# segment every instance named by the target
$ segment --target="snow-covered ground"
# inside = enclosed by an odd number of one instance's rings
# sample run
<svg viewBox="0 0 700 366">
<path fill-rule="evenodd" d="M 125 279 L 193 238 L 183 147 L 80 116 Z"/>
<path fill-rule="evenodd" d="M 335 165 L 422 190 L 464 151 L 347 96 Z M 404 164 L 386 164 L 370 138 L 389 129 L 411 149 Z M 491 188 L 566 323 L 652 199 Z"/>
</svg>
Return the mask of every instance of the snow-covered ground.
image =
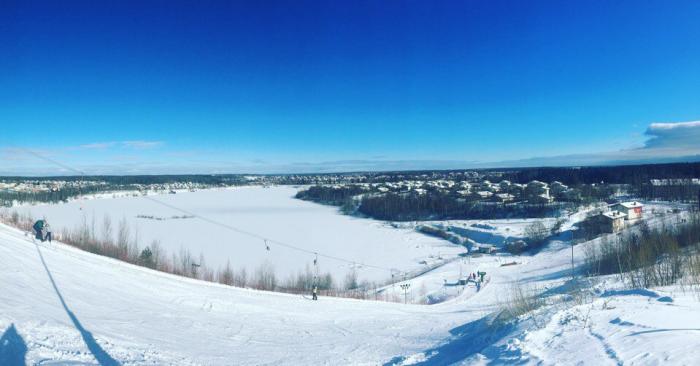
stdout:
<svg viewBox="0 0 700 366">
<path fill-rule="evenodd" d="M 169 205 L 195 213 L 205 218 L 312 251 L 401 271 L 410 271 L 421 267 L 419 262 L 431 256 L 454 257 L 465 249 L 445 241 L 420 234 L 409 228 L 398 229 L 381 222 L 341 215 L 336 208 L 295 199 L 296 189 L 288 186 L 265 188 L 257 186 L 192 192 L 182 191 L 177 194 L 164 194 L 151 197 Z M 154 240 L 159 240 L 169 253 L 177 253 L 185 247 L 197 258 L 201 252 L 208 265 L 215 268 L 224 265 L 228 259 L 234 268 L 246 267 L 250 271 L 266 260 L 274 265 L 278 275 L 282 278 L 302 270 L 313 262 L 314 255 L 271 244 L 268 252 L 262 240 L 227 229 L 196 218 L 171 218 L 183 213 L 145 198 L 128 197 L 81 199 L 62 204 L 17 207 L 18 212 L 31 214 L 34 218 L 47 218 L 55 231 L 78 226 L 85 222 L 97 232 L 99 238 L 105 216 L 110 216 L 115 236 L 119 220 L 126 219 L 133 233 L 137 233 L 141 248 Z M 320 258 L 319 265 L 320 272 L 331 272 L 340 282 L 354 264 Z M 383 281 L 391 278 L 391 272 L 356 266 L 360 280 L 372 280 Z M 138 218 L 139 214 L 165 220 Z"/>
<path fill-rule="evenodd" d="M 468 246 L 475 244 L 490 244 L 502 250 L 506 243 L 518 240 L 527 240 L 527 228 L 536 222 L 541 222 L 546 229 L 550 230 L 561 220 L 558 232 L 565 236 L 566 232 L 575 229 L 575 225 L 583 220 L 590 214 L 607 210 L 608 206 L 604 202 L 581 207 L 574 212 L 565 212 L 561 219 L 549 218 L 527 218 L 480 220 L 454 220 L 411 222 L 398 224 L 397 226 L 407 228 L 414 228 L 421 225 L 428 225 L 457 236 Z M 686 206 L 665 202 L 655 202 L 643 201 L 647 218 L 661 217 L 667 215 L 671 210 L 685 207 Z"/>
<path fill-rule="evenodd" d="M 164 274 L 83 252 L 56 242 L 51 246 L 36 245 L 20 231 L 0 225 L 0 333 L 9 334 L 10 342 L 0 349 L 1 358 L 27 348 L 26 357 L 28 363 L 47 363 L 52 360 L 91 363 L 114 364 L 113 360 L 125 364 L 250 364 L 377 364 L 407 350 L 423 349 L 448 336 L 451 328 L 470 318 L 471 314 L 448 309 L 437 311 L 429 307 L 382 302 L 329 298 L 312 301 L 306 297 L 233 288 Z"/>
<path fill-rule="evenodd" d="M 393 365 L 408 364 L 591 364 L 665 364 L 694 365 L 700 357 L 697 340 L 700 335 L 700 304 L 694 296 L 675 287 L 656 289 L 623 290 L 613 276 L 584 283 L 590 298 L 582 301 L 566 300 L 571 270 L 571 250 L 567 243 L 557 241 L 533 256 L 484 256 L 453 261 L 409 281 L 409 301 L 418 302 L 423 297 L 444 295 L 444 301 L 432 306 L 321 297 L 317 302 L 306 297 L 233 288 L 164 274 L 76 250 L 57 242 L 49 246 L 36 244 L 22 232 L 0 224 L 0 365 L 25 360 L 29 364 L 200 364 L 204 365 L 317 364 Z M 491 321 L 507 298 L 514 281 L 537 291 L 550 304 L 513 322 L 498 327 Z M 475 287 L 452 285 L 461 272 L 486 271 L 488 282 L 477 292 Z M 574 246 L 575 270 L 580 268 L 584 247 L 600 243 L 596 240 Z M 402 295 L 399 284 L 382 289 Z"/>
</svg>

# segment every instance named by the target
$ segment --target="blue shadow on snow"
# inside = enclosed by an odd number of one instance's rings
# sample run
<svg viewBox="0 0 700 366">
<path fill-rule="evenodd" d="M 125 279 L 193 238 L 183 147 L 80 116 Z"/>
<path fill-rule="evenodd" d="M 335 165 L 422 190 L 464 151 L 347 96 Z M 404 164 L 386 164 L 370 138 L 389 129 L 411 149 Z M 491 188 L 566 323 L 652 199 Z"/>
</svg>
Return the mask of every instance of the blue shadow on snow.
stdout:
<svg viewBox="0 0 700 366">
<path fill-rule="evenodd" d="M 26 354 L 28 350 L 26 344 L 15 328 L 14 323 L 8 327 L 0 338 L 0 365 L 9 366 L 16 366 L 25 365 Z"/>
<path fill-rule="evenodd" d="M 462 361 L 469 357 L 485 351 L 488 347 L 501 340 L 514 329 L 512 325 L 506 325 L 499 327 L 492 324 L 492 316 L 487 316 L 462 325 L 449 331 L 453 335 L 446 342 L 440 345 L 422 352 L 428 358 L 414 365 L 447 365 Z M 517 364 L 520 356 L 517 352 L 507 349 L 507 344 L 488 351 L 489 355 L 502 360 L 510 360 L 508 364 Z M 393 366 L 401 364 L 411 356 L 396 356 L 383 365 L 386 366 Z"/>
<path fill-rule="evenodd" d="M 99 364 L 103 366 L 118 366 L 121 364 L 111 357 L 97 342 L 94 338 L 91 332 L 88 331 L 84 328 L 75 315 L 68 307 L 55 282 L 48 268 L 38 245 L 36 247 L 40 258 L 43 265 L 54 289 L 64 309 L 76 328 L 80 333 L 86 345 Z"/>
</svg>

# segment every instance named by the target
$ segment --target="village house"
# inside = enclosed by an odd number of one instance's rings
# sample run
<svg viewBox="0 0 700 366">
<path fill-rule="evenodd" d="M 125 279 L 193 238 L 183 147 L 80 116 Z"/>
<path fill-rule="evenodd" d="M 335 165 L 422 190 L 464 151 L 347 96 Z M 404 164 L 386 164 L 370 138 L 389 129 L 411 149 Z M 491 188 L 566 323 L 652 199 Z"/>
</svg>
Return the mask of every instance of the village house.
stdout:
<svg viewBox="0 0 700 366">
<path fill-rule="evenodd" d="M 600 232 L 611 233 L 615 233 L 621 231 L 626 225 L 626 221 L 634 221 L 642 218 L 643 212 L 643 205 L 638 202 L 622 202 L 610 206 L 610 211 L 602 213 L 595 218 Z"/>
<path fill-rule="evenodd" d="M 478 192 L 474 192 L 473 194 L 476 199 L 486 199 L 491 197 L 492 195 L 493 197 L 493 193 L 488 191 L 476 191 Z"/>
<path fill-rule="evenodd" d="M 507 193 L 498 193 L 493 196 L 493 200 L 496 202 L 503 202 L 501 203 L 509 202 L 513 201 L 515 197 L 511 194 Z"/>
<path fill-rule="evenodd" d="M 639 202 L 624 202 L 615 204 L 611 206 L 611 210 L 620 212 L 625 214 L 625 220 L 636 220 L 642 218 L 643 212 L 643 205 Z"/>
<path fill-rule="evenodd" d="M 553 196 L 558 197 L 562 195 L 565 191 L 569 189 L 569 187 L 558 181 L 555 181 L 550 184 L 550 191 Z"/>
<path fill-rule="evenodd" d="M 601 232 L 610 233 L 615 233 L 621 231 L 625 226 L 625 222 L 627 215 L 619 211 L 609 211 L 599 215 L 599 223 Z"/>
<path fill-rule="evenodd" d="M 501 190 L 502 191 L 507 192 L 509 189 L 511 185 L 511 182 L 508 180 L 504 180 L 500 182 L 499 181 L 499 186 Z"/>
<path fill-rule="evenodd" d="M 532 203 L 550 203 L 552 200 L 549 193 L 550 189 L 547 183 L 542 182 L 534 180 L 528 183 L 525 188 L 524 192 L 528 201 Z"/>
<path fill-rule="evenodd" d="M 494 245 L 488 244 L 478 244 L 475 249 L 480 253 L 486 254 L 490 254 L 495 252 L 496 251 L 496 247 Z"/>
</svg>

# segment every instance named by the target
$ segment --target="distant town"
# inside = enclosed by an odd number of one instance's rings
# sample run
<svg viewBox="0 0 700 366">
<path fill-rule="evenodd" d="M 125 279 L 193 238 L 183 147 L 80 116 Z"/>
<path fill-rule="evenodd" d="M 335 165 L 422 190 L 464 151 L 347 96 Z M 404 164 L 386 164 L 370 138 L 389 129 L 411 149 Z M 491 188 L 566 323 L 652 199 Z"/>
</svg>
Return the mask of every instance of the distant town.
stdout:
<svg viewBox="0 0 700 366">
<path fill-rule="evenodd" d="M 368 172 L 313 174 L 248 175 L 239 174 L 221 175 L 97 176 L 43 177 L 0 177 L 0 204 L 7 206 L 36 202 L 59 202 L 83 195 L 128 192 L 135 195 L 149 193 L 173 193 L 220 187 L 229 187 L 247 185 L 299 185 L 302 189 L 297 198 L 339 206 L 377 218 L 392 219 L 448 218 L 469 206 L 473 215 L 477 206 L 487 207 L 498 216 L 518 216 L 526 213 L 542 216 L 570 205 L 598 201 L 619 201 L 627 197 L 692 202 L 697 201 L 700 187 L 700 163 L 668 164 L 609 167 L 559 168 L 535 168 L 487 170 L 392 172 Z M 409 206 L 412 212 L 393 213 L 390 202 L 398 202 Z M 383 203 L 383 210 L 371 206 Z M 423 207 L 427 204 L 434 208 Z"/>
</svg>

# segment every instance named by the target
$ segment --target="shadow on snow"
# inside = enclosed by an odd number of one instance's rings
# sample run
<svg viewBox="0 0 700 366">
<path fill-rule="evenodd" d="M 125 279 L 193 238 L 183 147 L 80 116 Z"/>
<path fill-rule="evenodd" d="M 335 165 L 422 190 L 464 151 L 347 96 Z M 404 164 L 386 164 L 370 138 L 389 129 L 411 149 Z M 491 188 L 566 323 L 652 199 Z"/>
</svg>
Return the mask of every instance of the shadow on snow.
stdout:
<svg viewBox="0 0 700 366">
<path fill-rule="evenodd" d="M 26 344 L 23 339 L 18 333 L 13 323 L 8 327 L 0 338 L 0 365 L 14 366 L 25 365 L 25 361 L 27 350 L 28 350 Z"/>
<path fill-rule="evenodd" d="M 493 324 L 493 316 L 487 316 L 449 330 L 452 335 L 445 343 L 422 352 L 423 357 L 419 360 L 411 360 L 416 362 L 410 364 L 419 365 L 444 365 L 458 362 L 481 353 L 495 362 L 503 362 L 516 365 L 521 358 L 520 352 L 509 349 L 506 344 L 489 349 L 492 345 L 501 340 L 514 329 L 513 325 L 498 326 Z M 383 365 L 388 366 L 400 365 L 412 358 L 412 356 L 397 356 Z"/>
<path fill-rule="evenodd" d="M 80 333 L 86 345 L 100 365 L 105 366 L 117 366 L 121 364 L 111 357 L 97 342 L 91 333 L 84 328 L 75 315 L 68 307 L 55 282 L 47 266 L 41 251 L 38 245 L 36 245 L 37 251 L 48 276 L 55 291 L 64 309 L 76 328 Z"/>
</svg>

